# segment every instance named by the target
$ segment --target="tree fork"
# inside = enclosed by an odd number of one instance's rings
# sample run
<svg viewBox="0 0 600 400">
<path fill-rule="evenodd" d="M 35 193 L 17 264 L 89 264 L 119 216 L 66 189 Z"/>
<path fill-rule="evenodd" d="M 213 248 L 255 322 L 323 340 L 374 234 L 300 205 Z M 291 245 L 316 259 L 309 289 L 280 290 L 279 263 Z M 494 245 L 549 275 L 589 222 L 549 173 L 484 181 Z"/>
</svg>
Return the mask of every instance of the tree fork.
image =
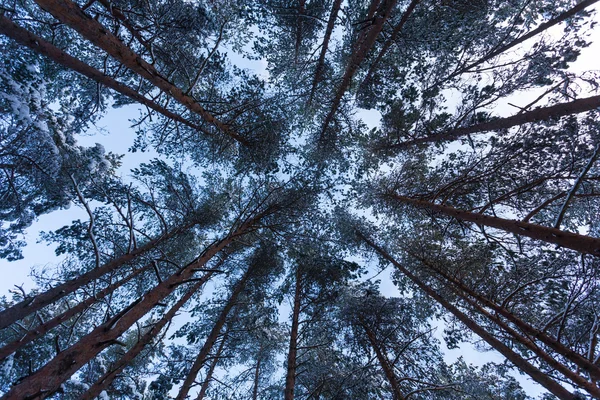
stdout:
<svg viewBox="0 0 600 400">
<path fill-rule="evenodd" d="M 100 23 L 86 14 L 79 6 L 70 0 L 36 0 L 37 4 L 43 9 L 51 14 L 60 21 L 77 31 L 86 39 L 102 49 L 116 60 L 151 83 L 187 108 L 218 128 L 223 133 L 245 146 L 249 144 L 247 140 L 231 130 L 229 126 L 216 118 L 191 97 L 160 74 L 154 67 L 143 59 Z"/>
<path fill-rule="evenodd" d="M 475 223 L 479 225 L 495 228 L 511 233 L 554 244 L 586 254 L 590 254 L 596 256 L 600 256 L 600 239 L 535 224 L 474 213 L 458 209 L 448 206 L 442 205 L 398 195 L 393 193 L 388 196 L 401 202 L 444 214 L 457 219 Z"/>
<path fill-rule="evenodd" d="M 357 229 L 356 234 L 370 247 L 395 266 L 398 270 L 463 323 L 472 331 L 510 361 L 517 367 L 561 400 L 577 400 L 579 397 L 571 393 L 554 380 L 545 374 L 488 332 L 483 328 L 436 292 L 404 267 L 382 248 Z"/>
<path fill-rule="evenodd" d="M 121 335 L 155 306 L 175 290 L 173 284 L 188 279 L 194 274 L 193 269 L 204 266 L 214 256 L 233 242 L 237 237 L 249 232 L 258 221 L 258 216 L 247 221 L 221 240 L 215 242 L 206 249 L 200 257 L 158 285 L 142 297 L 140 301 L 135 301 L 136 305 L 118 318 L 98 327 L 84 337 L 74 345 L 60 353 L 43 367 L 14 386 L 2 399 L 8 400 L 28 398 L 33 400 L 46 397 L 57 390 L 73 374 L 108 346 L 111 340 L 115 339 Z"/>
<path fill-rule="evenodd" d="M 98 268 L 93 269 L 73 279 L 48 290 L 33 297 L 22 301 L 7 309 L 0 311 L 0 329 L 4 328 L 19 320 L 75 291 L 86 284 L 96 279 L 109 272 L 113 271 L 143 254 L 151 250 L 159 244 L 174 237 L 181 232 L 193 227 L 196 223 L 192 223 L 175 229 L 170 232 L 152 240 L 144 245 Z"/>
</svg>

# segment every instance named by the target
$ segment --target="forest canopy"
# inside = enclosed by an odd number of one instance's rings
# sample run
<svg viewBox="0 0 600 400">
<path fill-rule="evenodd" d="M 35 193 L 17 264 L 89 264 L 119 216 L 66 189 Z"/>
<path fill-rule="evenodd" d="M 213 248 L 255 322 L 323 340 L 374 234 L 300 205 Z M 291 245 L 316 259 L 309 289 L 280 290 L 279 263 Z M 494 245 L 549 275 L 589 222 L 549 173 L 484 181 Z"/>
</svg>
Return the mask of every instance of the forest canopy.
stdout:
<svg viewBox="0 0 600 400">
<path fill-rule="evenodd" d="M 17 286 L 0 297 L 0 399 L 278 399 L 502 400 L 600 399 L 600 280 L 600 118 L 599 71 L 572 68 L 591 43 L 596 0 L 260 0 L 0 0 L 0 262 L 9 267 L 21 258 L 37 219 L 73 207 L 84 215 L 38 236 L 57 253 L 51 265 L 33 269 L 34 289 Z M 127 154 L 116 154 L 82 140 L 120 108 L 139 110 L 118 124 L 131 125 L 137 135 Z M 480 352 L 478 365 L 446 356 L 446 348 Z M 135 152 L 157 155 L 126 172 L 122 164 Z M 111 133 L 98 142 L 125 140 Z"/>
</svg>

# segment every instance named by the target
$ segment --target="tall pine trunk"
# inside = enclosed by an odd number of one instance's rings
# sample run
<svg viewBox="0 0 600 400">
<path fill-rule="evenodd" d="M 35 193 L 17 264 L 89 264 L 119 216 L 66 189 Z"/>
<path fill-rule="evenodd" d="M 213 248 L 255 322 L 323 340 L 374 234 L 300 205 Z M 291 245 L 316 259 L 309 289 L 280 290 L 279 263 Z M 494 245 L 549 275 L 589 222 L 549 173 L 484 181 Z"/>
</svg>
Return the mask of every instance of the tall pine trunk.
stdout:
<svg viewBox="0 0 600 400">
<path fill-rule="evenodd" d="M 465 211 L 448 206 L 436 204 L 426 201 L 393 194 L 388 195 L 401 202 L 444 214 L 463 221 L 472 222 L 478 225 L 490 227 L 502 230 L 511 233 L 554 244 L 586 254 L 600 256 L 600 239 L 573 233 L 526 222 L 511 220 Z"/>
<path fill-rule="evenodd" d="M 383 249 L 359 231 L 357 233 L 366 244 L 395 266 L 398 270 L 422 290 L 458 319 L 468 328 L 510 361 L 523 372 L 527 374 L 535 381 L 541 385 L 561 400 L 577 400 L 578 396 L 571 393 L 550 377 L 545 374 L 487 331 L 473 320 L 441 296 L 432 288 L 426 284 L 404 267 Z"/>
<path fill-rule="evenodd" d="M 206 394 L 216 367 L 219 361 L 227 339 L 228 334 L 225 332 L 222 338 L 218 348 L 214 355 L 213 354 L 212 360 L 203 383 L 200 390 L 196 400 L 203 400 Z"/>
<path fill-rule="evenodd" d="M 284 393 L 284 400 L 294 400 L 294 393 L 296 373 L 296 363 L 298 343 L 299 320 L 302 296 L 302 287 L 300 267 L 298 266 L 296 270 L 295 279 L 294 301 L 292 315 L 292 322 L 289 345 L 287 359 L 287 368 Z"/>
<path fill-rule="evenodd" d="M 235 305 L 240 294 L 244 289 L 252 271 L 250 266 L 234 287 L 227 302 L 221 311 L 202 348 L 197 356 L 184 381 L 175 400 L 185 400 L 190 390 L 193 385 L 200 370 L 206 361 L 209 354 L 217 340 L 221 332 L 227 321 L 228 316 L 232 309 Z"/>
</svg>

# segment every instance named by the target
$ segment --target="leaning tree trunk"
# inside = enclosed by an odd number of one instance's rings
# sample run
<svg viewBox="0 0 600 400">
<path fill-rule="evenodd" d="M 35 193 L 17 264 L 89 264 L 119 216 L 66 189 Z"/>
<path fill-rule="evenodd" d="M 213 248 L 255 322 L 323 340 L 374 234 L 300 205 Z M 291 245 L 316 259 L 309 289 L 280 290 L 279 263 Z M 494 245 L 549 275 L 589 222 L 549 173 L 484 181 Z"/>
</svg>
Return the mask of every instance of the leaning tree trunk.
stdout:
<svg viewBox="0 0 600 400">
<path fill-rule="evenodd" d="M 284 400 L 294 400 L 294 393 L 296 373 L 296 363 L 298 343 L 299 319 L 301 306 L 302 294 L 301 275 L 299 266 L 297 267 L 295 277 L 295 283 L 294 302 L 292 314 L 292 322 L 287 360 L 287 368 L 284 393 Z"/>
<path fill-rule="evenodd" d="M 353 78 L 356 72 L 372 48 L 389 17 L 396 3 L 396 0 L 387 0 L 381 15 L 376 12 L 373 15 L 373 24 L 365 35 L 359 34 L 358 44 L 352 54 L 341 82 L 337 90 L 330 110 L 326 117 L 321 129 L 320 136 L 320 140 L 324 139 L 326 134 L 327 129 L 332 121 L 341 103 L 343 97 L 350 86 Z M 364 35 L 364 40 L 360 39 Z M 373 4 L 378 2 L 374 1 Z"/>
<path fill-rule="evenodd" d="M 188 373 L 184 381 L 176 398 L 176 400 L 185 400 L 190 390 L 193 385 L 200 370 L 206 361 L 209 354 L 217 340 L 227 320 L 227 318 L 230 312 L 235 305 L 240 294 L 244 289 L 252 271 L 253 270 L 249 267 L 240 280 L 236 283 L 228 300 L 223 309 L 222 309 L 205 342 Z"/>
<path fill-rule="evenodd" d="M 134 100 L 161 114 L 169 119 L 183 124 L 191 128 L 202 132 L 208 135 L 212 135 L 206 129 L 170 111 L 164 107 L 142 95 L 128 86 L 107 75 L 70 55 L 38 36 L 17 25 L 7 17 L 0 15 L 0 33 L 4 34 L 19 43 L 47 57 L 59 64 L 89 78 Z"/>
<path fill-rule="evenodd" d="M 252 396 L 252 400 L 258 400 L 258 396 L 260 379 L 260 371 L 262 356 L 263 345 L 261 343 L 261 345 L 258 352 L 257 360 L 254 373 L 253 387 Z"/>
<path fill-rule="evenodd" d="M 441 276 L 446 283 L 452 285 L 459 291 L 458 295 L 467 301 L 467 295 L 471 297 L 505 318 L 516 326 L 524 333 L 530 337 L 540 341 L 568 360 L 578 365 L 578 367 L 594 376 L 600 377 L 600 367 L 595 364 L 580 354 L 562 344 L 561 342 L 542 331 L 535 328 L 515 315 L 507 309 L 486 297 L 469 288 L 466 284 L 437 267 L 427 260 L 414 254 L 408 250 L 407 252 L 410 256 L 418 260 L 435 274 Z"/>
<path fill-rule="evenodd" d="M 326 29 L 321 47 L 321 50 L 315 71 L 312 85 L 309 97 L 308 104 L 311 105 L 318 83 L 320 82 L 325 64 L 325 60 L 328 49 L 329 42 L 334 28 L 336 19 L 341 6 L 342 0 L 334 0 L 334 1 Z"/>
<path fill-rule="evenodd" d="M 49 332 L 50 330 L 67 321 L 72 317 L 82 312 L 90 306 L 118 288 L 124 285 L 131 280 L 150 268 L 153 264 L 151 263 L 143 267 L 136 270 L 126 277 L 110 285 L 65 311 L 61 314 L 30 329 L 24 336 L 19 339 L 7 344 L 0 349 L 0 361 L 27 344 Z"/>
<path fill-rule="evenodd" d="M 73 279 L 23 301 L 11 307 L 0 312 L 0 329 L 4 328 L 21 319 L 60 299 L 65 296 L 72 293 L 83 286 L 107 273 L 115 270 L 139 256 L 151 250 L 161 243 L 171 238 L 195 225 L 196 224 L 189 224 L 175 229 L 170 232 L 150 241 L 144 245 L 98 268 L 96 268 Z"/>
<path fill-rule="evenodd" d="M 232 131 L 229 126 L 204 109 L 200 104 L 169 81 L 158 72 L 155 67 L 144 60 L 123 42 L 100 23 L 86 14 L 78 5 L 70 0 L 36 0 L 37 4 L 43 9 L 47 11 L 60 21 L 74 29 L 93 44 L 101 48 L 119 62 L 151 83 L 194 113 L 200 116 L 207 122 L 214 125 L 222 132 L 243 145 L 248 145 L 247 141 L 238 134 Z"/>
<path fill-rule="evenodd" d="M 174 304 L 162 318 L 153 325 L 137 342 L 134 346 L 130 349 L 117 361 L 116 365 L 113 365 L 111 371 L 107 372 L 82 395 L 81 400 L 91 400 L 95 399 L 105 390 L 109 387 L 116 377 L 120 375 L 123 370 L 141 353 L 143 349 L 153 341 L 164 327 L 170 322 L 179 310 L 210 278 L 214 272 L 210 270 L 186 292 L 183 297 Z"/>
<path fill-rule="evenodd" d="M 413 205 L 422 208 L 441 213 L 460 220 L 476 223 L 478 225 L 490 227 L 498 229 L 521 236 L 524 236 L 565 247 L 586 254 L 600 256 L 600 239 L 530 223 L 506 219 L 465 211 L 452 207 L 429 202 L 395 194 L 390 194 L 389 196 L 401 202 Z"/>
<path fill-rule="evenodd" d="M 203 383 L 196 399 L 197 400 L 203 400 L 206 394 L 211 381 L 215 370 L 220 358 L 226 342 L 228 334 L 227 330 L 221 339 L 221 341 L 217 350 L 213 356 L 212 360 Z"/>
<path fill-rule="evenodd" d="M 600 107 L 600 95 L 544 107 L 538 108 L 533 110 L 517 114 L 509 117 L 496 119 L 486 122 L 465 127 L 454 129 L 420 138 L 395 144 L 376 146 L 374 150 L 397 149 L 404 149 L 418 144 L 449 141 L 456 140 L 467 135 L 497 130 L 506 129 L 528 123 L 542 121 L 559 118 L 568 115 L 581 113 L 593 110 Z"/>
<path fill-rule="evenodd" d="M 197 259 L 132 303 L 128 307 L 81 339 L 76 344 L 60 353 L 43 367 L 13 387 L 2 399 L 10 400 L 27 398 L 36 399 L 47 397 L 53 393 L 80 368 L 106 348 L 118 342 L 117 338 L 154 307 L 175 290 L 176 286 L 197 280 L 192 276 L 197 272 L 214 256 L 241 236 L 253 230 L 260 217 L 258 216 L 240 225 L 236 230 L 222 239 L 211 244 Z"/>
<path fill-rule="evenodd" d="M 571 393 L 550 377 L 545 374 L 487 331 L 482 327 L 441 296 L 433 289 L 405 268 L 388 253 L 369 238 L 357 230 L 358 236 L 370 247 L 391 263 L 404 275 L 458 319 L 468 328 L 510 361 L 518 368 L 561 400 L 577 400 L 579 397 Z"/>
<path fill-rule="evenodd" d="M 365 323 L 360 323 L 365 332 L 380 364 L 391 387 L 394 395 L 394 400 L 406 400 L 402 393 L 397 377 L 393 370 L 393 367 L 390 363 L 387 357 L 383 352 L 379 345 L 374 333 Z"/>
</svg>

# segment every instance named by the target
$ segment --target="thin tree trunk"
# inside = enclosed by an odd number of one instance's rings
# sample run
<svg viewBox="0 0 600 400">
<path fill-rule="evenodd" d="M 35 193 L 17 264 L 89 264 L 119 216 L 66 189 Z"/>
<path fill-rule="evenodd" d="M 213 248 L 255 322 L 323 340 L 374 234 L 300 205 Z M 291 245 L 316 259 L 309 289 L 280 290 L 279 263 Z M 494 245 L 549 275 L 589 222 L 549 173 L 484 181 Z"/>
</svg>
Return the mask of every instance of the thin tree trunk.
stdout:
<svg viewBox="0 0 600 400">
<path fill-rule="evenodd" d="M 340 85 L 333 100 L 331 109 L 326 117 L 320 132 L 320 140 L 325 139 L 326 131 L 333 119 L 341 103 L 342 98 L 350 86 L 354 75 L 366 57 L 373 46 L 384 25 L 389 18 L 392 10 L 398 0 L 387 0 L 382 14 L 374 13 L 372 26 L 364 36 L 364 40 L 359 40 L 363 35 L 359 35 L 358 45 L 351 56 Z M 378 2 L 374 1 L 373 4 Z"/>
<path fill-rule="evenodd" d="M 554 338 L 535 328 L 515 315 L 510 311 L 471 289 L 460 280 L 450 275 L 427 260 L 407 250 L 407 253 L 418 260 L 435 273 L 439 275 L 448 282 L 464 294 L 456 293 L 467 301 L 466 295 L 470 296 L 492 310 L 506 318 L 516 326 L 523 332 L 533 338 L 537 339 L 567 359 L 576 364 L 583 370 L 588 372 L 594 376 L 600 376 L 600 368 L 591 361 L 564 345 Z"/>
<path fill-rule="evenodd" d="M 218 253 L 233 242 L 238 237 L 252 230 L 260 217 L 255 217 L 242 224 L 235 231 L 209 246 L 200 257 L 132 303 L 124 310 L 79 340 L 76 344 L 60 353 L 43 367 L 28 377 L 22 380 L 20 384 L 13 386 L 3 399 L 8 400 L 28 398 L 35 399 L 47 397 L 56 391 L 65 381 L 90 360 L 106 348 L 119 342 L 116 339 L 154 307 L 175 290 L 176 287 L 187 282 L 194 281 L 193 275 Z"/>
<path fill-rule="evenodd" d="M 302 285 L 301 284 L 301 275 L 300 268 L 297 266 L 295 277 L 295 281 L 294 302 L 292 314 L 292 322 L 287 360 L 287 369 L 284 393 L 284 400 L 294 400 L 294 393 L 296 373 L 296 363 L 298 343 L 299 319 L 301 304 Z"/>
<path fill-rule="evenodd" d="M 221 311 L 206 340 L 188 373 L 175 400 L 185 400 L 190 390 L 193 385 L 200 370 L 203 366 L 209 354 L 217 340 L 227 320 L 228 315 L 235 305 L 240 294 L 244 289 L 252 271 L 249 267 L 244 274 L 235 285 L 227 302 Z"/>
<path fill-rule="evenodd" d="M 600 0 L 583 0 L 574 7 L 552 19 L 542 24 L 537 28 L 522 36 L 512 41 L 493 50 L 485 56 L 472 63 L 465 66 L 454 72 L 442 80 L 437 82 L 433 86 L 437 86 L 463 73 L 467 72 L 493 58 L 521 44 L 527 40 L 570 18 L 599 1 Z"/>
<path fill-rule="evenodd" d="M 138 356 L 147 345 L 151 343 L 154 338 L 156 338 L 161 331 L 173 318 L 179 310 L 210 278 L 215 273 L 211 271 L 206 273 L 203 277 L 186 292 L 183 297 L 174 304 L 162 318 L 158 321 L 139 339 L 137 343 L 120 358 L 115 365 L 113 365 L 111 371 L 107 372 L 82 395 L 81 400 L 92 400 L 97 398 L 101 392 L 107 389 L 118 375 Z"/>
<path fill-rule="evenodd" d="M 341 6 L 342 0 L 334 0 L 334 1 L 330 15 L 321 47 L 321 50 L 317 64 L 309 97 L 308 104 L 311 105 L 317 86 L 321 79 L 325 63 L 326 54 L 328 49 L 328 45 L 334 28 L 336 19 Z"/>
<path fill-rule="evenodd" d="M 405 268 L 383 249 L 359 231 L 356 233 L 361 237 L 363 241 L 396 267 L 397 269 L 459 320 L 467 327 L 497 351 L 504 356 L 523 372 L 527 374 L 535 381 L 544 387 L 551 393 L 562 400 L 577 400 L 577 396 L 571 393 L 550 377 L 545 374 L 488 332 L 465 314 L 445 299 L 430 287 Z"/>
<path fill-rule="evenodd" d="M 196 400 L 203 400 L 205 396 L 211 381 L 214 371 L 215 370 L 225 345 L 227 338 L 227 333 L 226 331 L 222 338 L 218 348 L 214 356 L 213 357 L 205 378 L 198 395 Z"/>
<path fill-rule="evenodd" d="M 586 254 L 600 256 L 600 239 L 547 227 L 526 222 L 505 219 L 461 210 L 449 206 L 441 205 L 394 194 L 390 194 L 389 196 L 401 202 L 437 212 L 465 221 L 472 222 L 482 226 L 491 227 L 515 234 L 554 244 Z"/>
<path fill-rule="evenodd" d="M 68 320 L 72 317 L 78 314 L 107 295 L 128 282 L 150 268 L 153 265 L 150 263 L 145 266 L 136 270 L 126 277 L 110 285 L 84 300 L 69 309 L 61 314 L 41 324 L 34 327 L 30 330 L 21 338 L 5 345 L 0 350 L 0 361 L 32 341 L 44 335 L 52 329 Z"/>
<path fill-rule="evenodd" d="M 365 86 L 370 80 L 377 68 L 382 59 L 392 45 L 393 45 L 401 31 L 416 7 L 422 0 L 412 0 L 402 16 L 401 19 L 394 29 L 390 37 L 386 41 L 378 54 L 376 58 L 370 66 L 364 79 L 361 86 Z"/>
<path fill-rule="evenodd" d="M 148 99 L 136 91 L 118 81 L 61 50 L 38 36 L 17 25 L 7 17 L 0 15 L 0 33 L 33 50 L 49 58 L 59 64 L 91 79 L 146 106 L 171 120 L 181 123 L 193 129 L 200 131 L 207 135 L 213 135 L 202 127 L 168 110 L 152 100 Z"/>
<path fill-rule="evenodd" d="M 298 9 L 298 17 L 296 23 L 297 23 L 296 32 L 296 37 L 294 53 L 294 64 L 297 65 L 298 63 L 299 54 L 302 40 L 302 33 L 303 17 L 306 11 L 305 8 L 305 0 L 299 0 Z"/>
<path fill-rule="evenodd" d="M 261 345 L 258 352 L 257 361 L 255 369 L 253 387 L 253 391 L 252 400 L 258 400 L 259 383 L 260 375 L 260 370 L 262 355 L 262 350 L 263 348 L 262 343 Z"/>
<path fill-rule="evenodd" d="M 96 279 L 107 273 L 115 270 L 154 248 L 159 244 L 171 238 L 195 225 L 195 223 L 183 226 L 175 229 L 170 232 L 150 241 L 144 245 L 100 267 L 89 271 L 73 279 L 32 297 L 24 300 L 7 309 L 0 311 L 0 329 L 4 328 L 21 319 L 60 299 Z"/>
<path fill-rule="evenodd" d="M 365 323 L 360 323 L 365 332 L 381 366 L 392 389 L 395 400 L 405 400 L 395 373 L 394 374 L 393 368 L 390 364 L 387 356 L 383 353 L 373 332 Z"/>
<path fill-rule="evenodd" d="M 47 11 L 60 21 L 79 32 L 84 38 L 105 51 L 120 63 L 150 82 L 184 106 L 218 128 L 222 132 L 243 145 L 248 145 L 248 141 L 232 131 L 230 127 L 216 118 L 182 90 L 171 83 L 164 77 L 150 64 L 144 60 L 118 38 L 107 30 L 102 24 L 90 17 L 75 3 L 70 0 L 36 0 L 37 4 L 43 9 Z"/>
<path fill-rule="evenodd" d="M 495 119 L 491 121 L 465 127 L 449 130 L 445 132 L 431 135 L 395 144 L 384 145 L 375 147 L 375 150 L 390 149 L 404 149 L 414 145 L 433 142 L 442 142 L 456 140 L 467 135 L 510 128 L 528 123 L 554 119 L 573 114 L 581 113 L 593 110 L 600 107 L 600 95 L 545 107 L 539 108 L 504 118 Z"/>
</svg>

